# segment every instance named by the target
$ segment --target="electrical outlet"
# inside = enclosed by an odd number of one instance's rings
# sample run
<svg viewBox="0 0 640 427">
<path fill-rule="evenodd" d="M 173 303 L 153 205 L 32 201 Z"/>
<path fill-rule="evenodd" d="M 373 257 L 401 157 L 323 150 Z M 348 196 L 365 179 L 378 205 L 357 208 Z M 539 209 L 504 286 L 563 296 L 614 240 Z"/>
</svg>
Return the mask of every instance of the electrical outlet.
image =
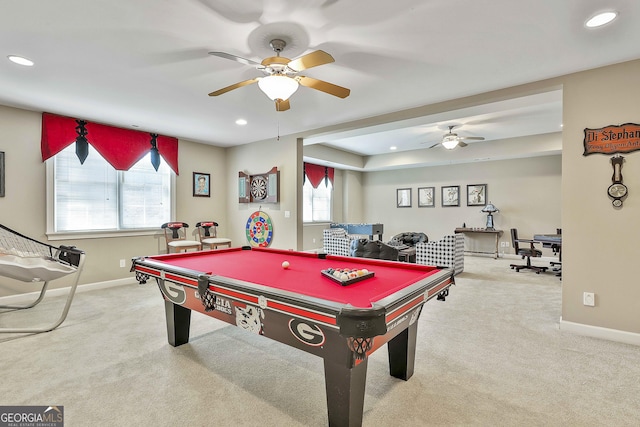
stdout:
<svg viewBox="0 0 640 427">
<path fill-rule="evenodd" d="M 584 292 L 583 295 L 583 305 L 587 306 L 591 306 L 591 307 L 595 306 L 595 294 L 590 292 Z"/>
<path fill-rule="evenodd" d="M 316 243 L 316 238 L 313 238 L 312 241 L 314 243 Z"/>
<path fill-rule="evenodd" d="M 509 242 L 503 242 L 506 244 L 504 246 L 508 248 L 509 246 L 510 248 L 510 246 Z"/>
<path fill-rule="evenodd" d="M 505 243 L 507 242 L 500 242 L 500 245 L 503 249 L 505 247 Z"/>
<path fill-rule="evenodd" d="M 120 267 L 123 268 L 126 266 L 126 262 L 125 259 L 121 259 L 120 262 Z"/>
</svg>

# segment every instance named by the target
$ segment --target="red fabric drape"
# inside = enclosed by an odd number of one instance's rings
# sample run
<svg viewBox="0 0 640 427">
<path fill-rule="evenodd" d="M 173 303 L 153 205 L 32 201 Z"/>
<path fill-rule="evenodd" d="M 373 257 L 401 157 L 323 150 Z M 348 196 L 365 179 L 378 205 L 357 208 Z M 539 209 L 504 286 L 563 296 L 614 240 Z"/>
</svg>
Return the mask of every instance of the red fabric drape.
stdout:
<svg viewBox="0 0 640 427">
<path fill-rule="evenodd" d="M 86 138 L 91 146 L 117 170 L 128 170 L 151 150 L 151 134 L 140 131 L 131 130 L 100 124 L 87 122 L 85 127 L 87 131 Z M 43 161 L 55 155 L 75 141 L 77 136 L 76 129 L 78 125 L 75 119 L 43 112 L 42 121 L 42 129 L 41 148 Z M 157 148 L 162 157 L 175 173 L 179 175 L 178 164 L 178 139 L 160 135 L 157 138 Z"/>
<path fill-rule="evenodd" d="M 334 168 L 318 165 L 308 163 L 304 162 L 304 172 L 306 176 L 309 180 L 313 188 L 317 188 L 320 183 L 326 178 L 333 184 L 334 174 Z"/>
</svg>

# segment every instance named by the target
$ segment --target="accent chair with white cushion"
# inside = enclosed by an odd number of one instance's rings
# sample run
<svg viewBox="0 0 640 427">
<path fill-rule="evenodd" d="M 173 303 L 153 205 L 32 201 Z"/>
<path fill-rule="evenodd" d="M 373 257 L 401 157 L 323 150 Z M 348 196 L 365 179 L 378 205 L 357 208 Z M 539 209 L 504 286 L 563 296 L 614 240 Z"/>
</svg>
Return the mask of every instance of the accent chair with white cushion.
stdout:
<svg viewBox="0 0 640 427">
<path fill-rule="evenodd" d="M 167 248 L 167 253 L 172 253 L 171 249 L 173 248 L 175 252 L 179 252 L 186 251 L 190 249 L 201 250 L 202 246 L 201 242 L 187 239 L 186 229 L 190 226 L 186 223 L 177 221 L 162 224 L 161 228 L 164 230 Z"/>
<path fill-rule="evenodd" d="M 215 249 L 219 246 L 224 246 L 231 247 L 231 239 L 223 237 L 217 237 L 217 231 L 218 223 L 214 221 L 203 221 L 197 223 L 196 226 L 198 229 L 198 233 L 199 239 L 203 246 L 203 247 L 207 246 L 211 249 Z"/>
<path fill-rule="evenodd" d="M 454 270 L 454 275 L 461 273 L 464 269 L 464 234 L 456 234 L 454 235 L 447 235 L 439 240 L 420 243 L 416 244 L 416 263 L 419 264 L 450 268 Z"/>
</svg>

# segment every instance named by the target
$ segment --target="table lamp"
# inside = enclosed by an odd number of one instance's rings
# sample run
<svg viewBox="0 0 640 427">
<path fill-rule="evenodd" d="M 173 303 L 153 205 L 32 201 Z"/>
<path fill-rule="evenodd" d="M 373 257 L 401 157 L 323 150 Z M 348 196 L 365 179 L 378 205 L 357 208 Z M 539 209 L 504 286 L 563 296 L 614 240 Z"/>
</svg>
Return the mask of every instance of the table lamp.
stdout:
<svg viewBox="0 0 640 427">
<path fill-rule="evenodd" d="M 480 211 L 487 213 L 487 217 L 486 228 L 488 230 L 494 230 L 494 226 L 492 213 L 499 212 L 499 210 L 490 202 Z"/>
</svg>

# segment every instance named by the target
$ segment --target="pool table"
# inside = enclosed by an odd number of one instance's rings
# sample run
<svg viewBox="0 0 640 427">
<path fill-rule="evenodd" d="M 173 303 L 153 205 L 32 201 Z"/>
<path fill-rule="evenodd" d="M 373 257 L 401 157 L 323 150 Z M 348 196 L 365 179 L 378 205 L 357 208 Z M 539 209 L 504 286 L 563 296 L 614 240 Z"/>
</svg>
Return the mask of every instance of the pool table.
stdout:
<svg viewBox="0 0 640 427">
<path fill-rule="evenodd" d="M 378 260 L 253 247 L 244 247 L 133 258 L 132 269 L 141 284 L 151 277 L 155 278 L 165 301 L 168 341 L 173 347 L 188 343 L 191 311 L 196 311 L 323 358 L 329 422 L 329 426 L 360 426 L 362 421 L 368 356 L 386 343 L 388 348 L 390 375 L 407 381 L 412 376 L 414 368 L 417 322 L 424 303 L 434 297 L 444 300 L 454 280 L 451 270 L 429 266 Z M 371 272 L 346 285 L 321 273 L 330 268 L 365 270 Z M 284 260 L 290 264 L 288 268 L 283 267 Z"/>
</svg>

